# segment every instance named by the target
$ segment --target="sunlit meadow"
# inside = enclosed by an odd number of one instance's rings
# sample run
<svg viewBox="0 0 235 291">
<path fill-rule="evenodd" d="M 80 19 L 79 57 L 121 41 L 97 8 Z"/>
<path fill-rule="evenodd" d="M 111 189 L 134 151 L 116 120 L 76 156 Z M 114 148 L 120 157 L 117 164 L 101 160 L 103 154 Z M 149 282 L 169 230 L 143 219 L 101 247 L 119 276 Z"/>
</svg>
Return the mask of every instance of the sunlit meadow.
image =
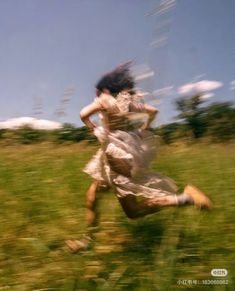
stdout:
<svg viewBox="0 0 235 291">
<path fill-rule="evenodd" d="M 139 220 L 129 220 L 122 211 L 114 194 L 108 191 L 98 192 L 99 225 L 94 229 L 94 239 L 89 250 L 83 253 L 73 254 L 64 249 L 64 240 L 69 239 L 79 239 L 85 231 L 85 191 L 92 180 L 81 170 L 97 148 L 85 143 L 61 145 L 50 143 L 42 143 L 35 145 L 22 145 L 2 146 L 0 150 L 0 200 L 1 204 L 0 221 L 1 238 L 0 261 L 0 290 L 136 290 L 174 290 L 191 288 L 191 290 L 235 290 L 232 282 L 235 262 L 234 242 L 235 234 L 234 198 L 235 190 L 234 180 L 235 172 L 235 152 L 233 143 L 224 145 L 214 144 L 180 145 L 162 146 L 158 156 L 153 165 L 154 169 L 175 179 L 181 191 L 186 183 L 193 183 L 207 193 L 215 205 L 212 211 L 200 211 L 192 206 L 179 208 L 169 208 Z M 226 268 L 229 274 L 224 278 L 211 276 L 212 268 Z M 215 279 L 228 280 L 228 284 L 212 284 Z"/>
</svg>

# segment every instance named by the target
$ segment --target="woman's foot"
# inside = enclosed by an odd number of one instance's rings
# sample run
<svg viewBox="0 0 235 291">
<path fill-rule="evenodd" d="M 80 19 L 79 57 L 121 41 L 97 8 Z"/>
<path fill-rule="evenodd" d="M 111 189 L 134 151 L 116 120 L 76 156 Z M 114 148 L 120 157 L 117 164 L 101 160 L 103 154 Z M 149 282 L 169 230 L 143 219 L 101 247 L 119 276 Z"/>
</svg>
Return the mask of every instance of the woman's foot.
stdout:
<svg viewBox="0 0 235 291">
<path fill-rule="evenodd" d="M 202 192 L 197 188 L 196 187 L 191 185 L 187 185 L 184 190 L 184 193 L 188 194 L 192 199 L 194 203 L 194 205 L 198 208 L 206 208 L 210 209 L 213 208 L 213 204 L 211 200 Z"/>
<path fill-rule="evenodd" d="M 80 240 L 66 240 L 65 243 L 66 249 L 73 253 L 81 252 L 82 251 L 87 251 L 85 250 L 89 249 L 92 239 L 88 236 L 84 235 L 84 237 Z"/>
</svg>

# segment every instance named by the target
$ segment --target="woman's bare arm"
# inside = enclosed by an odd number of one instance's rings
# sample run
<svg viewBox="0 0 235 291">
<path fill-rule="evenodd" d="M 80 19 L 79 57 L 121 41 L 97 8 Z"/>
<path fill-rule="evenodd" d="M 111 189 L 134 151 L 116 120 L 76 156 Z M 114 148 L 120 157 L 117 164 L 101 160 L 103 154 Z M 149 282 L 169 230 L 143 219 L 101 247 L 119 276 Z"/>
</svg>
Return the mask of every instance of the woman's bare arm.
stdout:
<svg viewBox="0 0 235 291">
<path fill-rule="evenodd" d="M 146 104 L 144 104 L 144 108 L 146 112 L 147 114 L 148 112 L 149 117 L 146 123 L 143 125 L 141 129 L 145 129 L 149 128 L 151 124 L 155 118 L 157 113 L 158 113 L 158 110 L 154 107 L 150 105 Z"/>
<path fill-rule="evenodd" d="M 80 117 L 81 119 L 85 124 L 88 127 L 92 130 L 96 127 L 96 123 L 95 125 L 90 119 L 90 116 L 96 113 L 101 110 L 101 106 L 96 102 L 94 102 L 90 104 L 82 109 L 80 113 Z"/>
</svg>

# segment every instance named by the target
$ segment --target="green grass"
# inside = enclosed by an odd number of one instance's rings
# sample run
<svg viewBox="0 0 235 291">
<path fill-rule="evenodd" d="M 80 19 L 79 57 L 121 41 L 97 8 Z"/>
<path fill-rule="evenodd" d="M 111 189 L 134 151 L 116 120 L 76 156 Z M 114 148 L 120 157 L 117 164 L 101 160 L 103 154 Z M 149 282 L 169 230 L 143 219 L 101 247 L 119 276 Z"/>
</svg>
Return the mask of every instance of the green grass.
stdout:
<svg viewBox="0 0 235 291">
<path fill-rule="evenodd" d="M 233 278 L 235 266 L 235 217 L 234 213 L 235 199 L 235 149 L 234 144 L 222 145 L 210 145 L 202 144 L 187 146 L 163 146 L 153 166 L 154 169 L 176 180 L 181 191 L 188 182 L 195 184 L 208 194 L 214 202 L 215 206 L 211 212 L 197 210 L 193 207 L 169 208 L 140 220 L 132 221 L 125 217 L 114 194 L 106 191 L 98 193 L 100 220 L 94 234 L 95 240 L 91 249 L 86 252 L 74 255 L 67 252 L 61 247 L 65 239 L 80 238 L 85 231 L 85 191 L 92 180 L 81 171 L 96 149 L 83 143 L 70 145 L 60 145 L 46 144 L 22 146 L 8 146 L 0 148 L 0 201 L 1 205 L 0 218 L 0 290 L 133 290 L 137 291 L 190 289 L 195 290 L 234 290 Z M 210 271 L 214 268 L 226 268 L 229 272 L 227 278 L 229 285 L 177 285 L 177 280 L 202 280 L 225 279 L 211 277 Z"/>
</svg>

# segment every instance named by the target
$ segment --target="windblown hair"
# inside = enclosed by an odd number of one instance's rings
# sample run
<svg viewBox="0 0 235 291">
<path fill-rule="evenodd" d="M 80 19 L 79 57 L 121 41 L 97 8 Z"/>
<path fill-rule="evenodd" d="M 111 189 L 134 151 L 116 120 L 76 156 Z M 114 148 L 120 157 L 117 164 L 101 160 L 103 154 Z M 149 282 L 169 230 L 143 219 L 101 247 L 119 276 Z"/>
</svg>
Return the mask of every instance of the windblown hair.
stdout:
<svg viewBox="0 0 235 291">
<path fill-rule="evenodd" d="M 105 89 L 109 90 L 111 94 L 115 96 L 123 90 L 126 89 L 132 90 L 134 88 L 135 84 L 134 79 L 130 72 L 131 61 L 127 63 L 118 66 L 117 68 L 110 72 L 106 74 L 100 79 L 96 85 L 96 89 L 100 92 L 101 92 Z"/>
</svg>

